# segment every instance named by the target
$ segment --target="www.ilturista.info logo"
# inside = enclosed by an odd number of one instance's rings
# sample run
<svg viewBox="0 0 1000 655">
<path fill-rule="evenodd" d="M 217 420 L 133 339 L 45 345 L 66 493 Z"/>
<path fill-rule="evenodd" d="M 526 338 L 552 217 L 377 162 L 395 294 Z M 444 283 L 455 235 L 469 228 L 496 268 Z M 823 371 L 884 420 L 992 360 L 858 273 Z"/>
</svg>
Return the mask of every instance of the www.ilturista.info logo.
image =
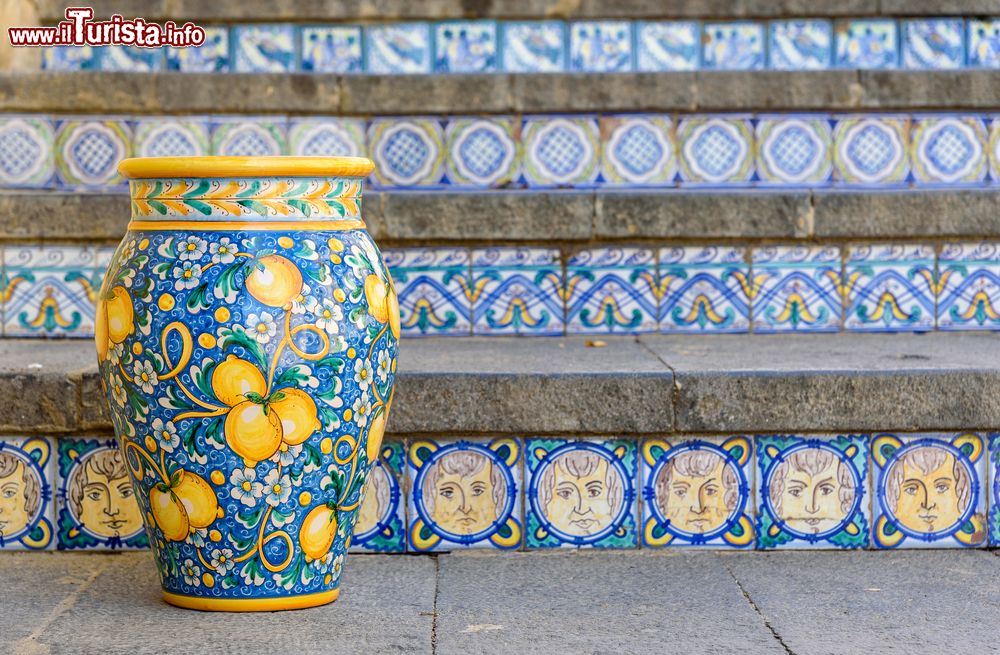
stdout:
<svg viewBox="0 0 1000 655">
<path fill-rule="evenodd" d="M 156 48 L 165 46 L 180 47 L 198 46 L 205 42 L 205 30 L 189 21 L 181 26 L 170 20 L 161 25 L 140 18 L 126 19 L 117 14 L 105 21 L 93 21 L 94 11 L 89 7 L 68 7 L 65 11 L 66 20 L 59 22 L 55 27 L 8 27 L 9 40 L 13 46 L 88 46 L 121 45 L 149 48 Z"/>
</svg>

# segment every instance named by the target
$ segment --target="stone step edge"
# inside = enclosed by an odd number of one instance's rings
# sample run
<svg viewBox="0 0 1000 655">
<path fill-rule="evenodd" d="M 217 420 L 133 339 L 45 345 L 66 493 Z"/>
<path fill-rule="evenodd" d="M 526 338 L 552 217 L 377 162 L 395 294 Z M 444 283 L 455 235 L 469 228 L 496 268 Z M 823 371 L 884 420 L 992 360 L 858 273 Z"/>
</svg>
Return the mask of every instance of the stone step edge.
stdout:
<svg viewBox="0 0 1000 655">
<path fill-rule="evenodd" d="M 618 191 L 397 191 L 365 190 L 363 213 L 371 235 L 383 246 L 471 243 L 523 244 L 613 242 L 655 240 L 708 242 L 721 240 L 768 241 L 879 239 L 980 239 L 1000 237 L 1000 189 L 980 189 L 919 191 L 733 191 L 711 192 L 622 190 Z M 24 190 L 0 192 L 0 242 L 51 241 L 116 243 L 124 232 L 131 212 L 127 195 Z"/>
<path fill-rule="evenodd" d="M 354 76 L 350 75 L 266 73 L 242 74 L 77 72 L 0 72 L 0 112 L 59 112 L 81 114 L 111 114 L 268 113 L 362 115 L 443 114 L 447 115 L 552 112 L 846 111 L 859 110 L 991 110 L 1000 107 L 1000 71 L 966 69 L 958 71 L 724 71 L 594 74 L 584 73 Z"/>
<path fill-rule="evenodd" d="M 475 338 L 404 339 L 400 349 L 398 385 L 388 429 L 392 435 L 621 435 L 807 433 L 888 431 L 985 430 L 1000 428 L 1000 335 L 982 333 L 917 335 L 853 334 L 745 335 L 670 335 L 545 338 Z M 99 380 L 93 347 L 89 340 L 1 340 L 0 349 L 0 434 L 34 435 L 111 434 L 110 418 Z"/>
</svg>

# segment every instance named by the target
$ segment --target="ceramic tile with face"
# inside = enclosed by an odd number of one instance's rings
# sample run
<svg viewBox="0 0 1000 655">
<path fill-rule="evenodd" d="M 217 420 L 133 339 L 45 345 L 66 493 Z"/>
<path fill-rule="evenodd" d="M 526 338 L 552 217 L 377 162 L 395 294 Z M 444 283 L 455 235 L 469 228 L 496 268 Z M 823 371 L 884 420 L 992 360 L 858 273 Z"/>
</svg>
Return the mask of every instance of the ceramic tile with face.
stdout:
<svg viewBox="0 0 1000 655">
<path fill-rule="evenodd" d="M 471 334 L 472 294 L 469 252 L 461 248 L 412 248 L 408 249 L 386 249 L 383 254 L 386 265 L 390 270 L 395 284 L 400 310 L 401 332 L 408 337 L 419 336 L 466 335 Z"/>
<path fill-rule="evenodd" d="M 873 474 L 873 543 L 876 548 L 919 548 L 972 547 L 986 545 L 986 485 L 988 458 L 984 452 L 986 445 L 984 436 L 976 433 L 937 433 L 901 435 L 883 433 L 872 436 L 871 451 Z"/>
<path fill-rule="evenodd" d="M 868 547 L 871 517 L 866 492 L 868 485 L 868 437 L 864 435 L 832 435 L 820 437 L 783 436 L 757 436 L 757 471 L 759 486 L 757 498 L 757 547 L 761 549 L 814 548 L 833 548 L 854 549 Z"/>
<path fill-rule="evenodd" d="M 403 118 L 376 118 L 371 121 L 368 128 L 369 153 L 375 164 L 375 171 L 372 178 L 379 187 L 414 187 L 433 186 L 441 184 L 445 158 L 443 129 L 440 120 L 436 118 L 407 117 Z"/>
<path fill-rule="evenodd" d="M 668 115 L 608 115 L 600 117 L 601 151 L 601 174 L 606 184 L 634 186 L 668 186 L 674 183 L 677 167 L 672 121 Z"/>
<path fill-rule="evenodd" d="M 424 74 L 432 72 L 431 42 L 430 27 L 427 23 L 402 23 L 391 25 L 377 25 L 366 27 L 365 46 L 367 69 L 370 74 Z"/>
<path fill-rule="evenodd" d="M 226 156 L 277 156 L 287 154 L 287 120 L 282 116 L 246 117 L 234 117 L 216 116 L 211 121 L 211 132 L 212 154 Z"/>
<path fill-rule="evenodd" d="M 837 117 L 833 137 L 834 146 L 833 157 L 836 184 L 871 186 L 872 185 L 899 186 L 904 183 L 910 168 L 908 149 L 909 118 L 905 116 L 882 115 L 878 116 L 848 116 Z"/>
<path fill-rule="evenodd" d="M 967 60 L 969 66 L 985 68 L 1000 68 L 1000 19 L 973 19 L 968 21 L 967 45 L 968 49 Z"/>
<path fill-rule="evenodd" d="M 785 332 L 790 331 L 835 332 L 840 330 L 842 313 L 841 276 L 841 252 L 838 246 L 774 246 L 753 249 L 753 332 Z"/>
<path fill-rule="evenodd" d="M 748 185 L 754 173 L 754 145 L 753 128 L 749 117 L 737 115 L 721 116 L 702 116 L 680 119 L 677 130 L 677 141 L 679 146 L 681 179 L 682 184 L 719 185 Z"/>
<path fill-rule="evenodd" d="M 475 73 L 494 72 L 498 69 L 497 54 L 497 26 L 495 21 L 447 21 L 434 25 L 434 73 Z"/>
<path fill-rule="evenodd" d="M 450 186 L 482 188 L 507 186 L 520 175 L 520 153 L 515 132 L 514 119 L 503 117 L 479 118 L 450 117 L 444 134 L 447 147 L 446 171 Z"/>
<path fill-rule="evenodd" d="M 704 46 L 702 62 L 705 69 L 716 70 L 762 70 L 765 66 L 765 36 L 763 24 L 748 22 L 738 23 L 705 23 L 703 30 L 703 42 Z"/>
<path fill-rule="evenodd" d="M 525 544 L 527 548 L 587 547 L 592 548 L 633 548 L 637 546 L 636 442 L 632 439 L 585 439 L 533 438 L 525 441 L 525 469 L 526 473 L 525 502 Z"/>
<path fill-rule="evenodd" d="M 309 72 L 338 73 L 363 73 L 362 27 L 358 26 L 308 26 L 301 28 L 301 70 Z"/>
<path fill-rule="evenodd" d="M 896 21 L 888 19 L 850 19 L 837 21 L 835 25 L 835 65 L 840 68 L 863 69 L 893 69 L 898 67 L 899 59 Z"/>
<path fill-rule="evenodd" d="M 853 331 L 887 332 L 898 331 L 925 331 L 933 329 L 935 313 L 935 263 L 933 250 L 930 246 L 893 244 L 887 245 L 851 246 L 847 252 L 844 277 L 845 313 L 845 329 Z"/>
<path fill-rule="evenodd" d="M 58 336 L 92 337 L 94 332 L 95 304 L 101 278 L 95 267 L 95 252 L 91 247 L 69 246 L 6 246 L 3 250 L 4 269 L 0 285 L 4 290 L 4 336 Z"/>
<path fill-rule="evenodd" d="M 965 28 L 964 19 L 936 18 L 906 20 L 902 24 L 902 66 L 908 69 L 960 69 L 965 63 Z"/>
<path fill-rule="evenodd" d="M 691 246 L 685 247 L 661 248 L 659 252 L 659 324 L 661 333 L 688 333 L 692 332 L 719 333 L 739 333 L 748 331 L 750 317 L 749 280 L 749 267 L 745 260 L 745 249 L 741 247 L 719 246 Z"/>
<path fill-rule="evenodd" d="M 832 28 L 830 22 L 826 20 L 807 19 L 799 20 L 772 21 L 769 25 L 769 68 L 777 70 L 823 70 L 829 68 L 832 62 Z"/>
<path fill-rule="evenodd" d="M 477 335 L 515 334 L 532 336 L 562 335 L 565 329 L 563 299 L 561 293 L 563 286 L 562 268 L 558 250 L 539 248 L 514 248 L 501 247 L 472 250 L 473 295 L 473 333 Z"/>
<path fill-rule="evenodd" d="M 8 114 L 0 118 L 0 188 L 45 188 L 53 185 L 55 167 L 53 154 L 54 138 L 54 125 L 52 119 L 42 115 L 24 115 Z"/>
<path fill-rule="evenodd" d="M 719 548 L 753 548 L 754 542 L 752 479 L 752 442 L 748 436 L 706 437 L 647 438 L 643 440 L 641 454 L 642 497 L 643 501 L 642 532 L 642 546 L 655 548 L 689 546 Z"/>
<path fill-rule="evenodd" d="M 657 276 L 654 252 L 647 248 L 623 247 L 606 247 L 577 252 L 567 262 L 565 295 L 567 310 L 567 334 L 643 333 L 655 332 L 658 326 L 657 315 Z"/>
<path fill-rule="evenodd" d="M 621 72 L 633 70 L 632 31 L 633 23 L 625 21 L 599 21 L 597 22 L 578 22 L 570 24 L 570 69 L 574 71 L 589 72 Z"/>
<path fill-rule="evenodd" d="M 832 139 L 829 116 L 817 114 L 800 115 L 763 115 L 757 120 L 756 131 L 757 170 L 761 185 L 802 186 L 816 187 L 830 185 L 832 166 Z"/>
<path fill-rule="evenodd" d="M 700 59 L 701 41 L 701 28 L 699 23 L 690 21 L 682 22 L 638 22 L 635 27 L 636 33 L 636 69 L 645 72 L 676 71 L 689 71 L 698 69 Z"/>
<path fill-rule="evenodd" d="M 210 149 L 210 121 L 209 117 L 187 116 L 180 117 L 164 116 L 162 117 L 138 118 L 135 123 L 135 134 L 133 146 L 135 156 L 144 157 L 184 156 L 188 157 L 209 155 Z"/>
<path fill-rule="evenodd" d="M 400 553 L 406 550 L 405 485 L 405 444 L 400 441 L 385 441 L 382 445 L 378 463 L 371 470 L 364 497 L 358 511 L 350 548 L 350 552 L 369 552 Z"/>
<path fill-rule="evenodd" d="M 561 72 L 566 70 L 566 24 L 560 21 L 505 22 L 500 25 L 501 35 L 502 69 L 507 72 Z"/>
<path fill-rule="evenodd" d="M 228 72 L 230 68 L 230 38 L 229 29 L 225 27 L 204 27 L 205 33 L 205 39 L 202 45 L 182 48 L 166 47 L 166 70 L 185 72 Z"/>
<path fill-rule="evenodd" d="M 524 119 L 522 133 L 524 177 L 529 186 L 536 187 L 571 186 L 575 187 L 593 185 L 598 172 L 600 159 L 600 141 L 597 117 L 589 115 L 555 117 L 543 116 L 529 116 Z"/>
<path fill-rule="evenodd" d="M 307 117 L 305 118 L 294 118 L 289 121 L 289 147 L 291 155 L 306 156 L 366 156 L 367 152 L 364 119 L 341 117 Z"/>
<path fill-rule="evenodd" d="M 499 438 L 492 440 L 417 440 L 410 443 L 407 460 L 411 491 L 409 495 L 409 549 L 416 552 L 443 551 L 466 548 L 493 548 L 505 550 L 520 549 L 523 529 L 520 492 L 521 478 L 521 441 L 509 438 Z"/>
<path fill-rule="evenodd" d="M 0 550 L 42 550 L 55 548 L 53 489 L 54 472 L 53 439 L 17 437 L 0 437 Z"/>
<path fill-rule="evenodd" d="M 946 331 L 1000 329 L 1000 244 L 989 242 L 972 242 L 944 244 L 938 259 L 937 329 Z"/>
<path fill-rule="evenodd" d="M 56 121 L 55 156 L 58 187 L 66 189 L 99 190 L 122 189 L 126 186 L 124 180 L 117 170 L 118 162 L 131 155 L 132 127 L 128 120 L 90 116 L 84 117 L 64 117 Z"/>
<path fill-rule="evenodd" d="M 51 46 L 43 48 L 42 63 L 42 69 L 52 71 L 68 71 L 97 70 L 100 64 L 99 49 L 91 46 Z"/>
<path fill-rule="evenodd" d="M 143 525 L 142 511 L 134 493 L 127 464 L 115 439 L 73 438 L 64 437 L 57 440 L 58 452 L 56 467 L 58 472 L 57 518 L 58 546 L 60 550 L 99 550 L 148 547 L 148 537 Z"/>
<path fill-rule="evenodd" d="M 274 24 L 272 25 L 249 25 L 235 26 L 231 29 L 233 56 L 233 70 L 237 72 L 290 72 L 296 70 L 296 30 L 293 24 Z"/>
<path fill-rule="evenodd" d="M 987 157 L 985 151 L 987 140 L 987 128 L 983 118 L 971 116 L 952 116 L 931 115 L 914 117 L 911 133 L 912 145 L 911 150 L 913 176 L 920 185 L 966 185 L 979 186 L 987 176 Z"/>
<path fill-rule="evenodd" d="M 162 70 L 164 66 L 164 59 L 163 48 L 149 48 L 134 46 L 110 45 L 100 48 L 99 68 L 104 71 L 123 72 L 154 72 Z"/>
</svg>

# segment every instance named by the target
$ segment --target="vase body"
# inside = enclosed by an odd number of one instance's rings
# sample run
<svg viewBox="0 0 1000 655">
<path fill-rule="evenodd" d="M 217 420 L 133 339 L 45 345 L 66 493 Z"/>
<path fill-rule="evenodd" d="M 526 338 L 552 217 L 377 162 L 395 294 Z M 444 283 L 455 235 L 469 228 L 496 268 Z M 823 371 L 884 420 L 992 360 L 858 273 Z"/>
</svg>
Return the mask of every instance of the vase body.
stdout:
<svg viewBox="0 0 1000 655">
<path fill-rule="evenodd" d="M 304 158 L 196 158 L 184 160 L 126 160 L 121 170 L 130 180 L 133 219 L 108 268 L 98 301 L 96 337 L 101 378 L 109 401 L 115 432 L 133 482 L 168 603 L 197 609 L 239 611 L 290 609 L 321 604 L 336 599 L 344 560 L 371 466 L 377 460 L 392 398 L 399 330 L 398 309 L 391 279 L 360 215 L 362 176 L 371 170 L 368 160 L 328 159 L 326 167 Z"/>
</svg>

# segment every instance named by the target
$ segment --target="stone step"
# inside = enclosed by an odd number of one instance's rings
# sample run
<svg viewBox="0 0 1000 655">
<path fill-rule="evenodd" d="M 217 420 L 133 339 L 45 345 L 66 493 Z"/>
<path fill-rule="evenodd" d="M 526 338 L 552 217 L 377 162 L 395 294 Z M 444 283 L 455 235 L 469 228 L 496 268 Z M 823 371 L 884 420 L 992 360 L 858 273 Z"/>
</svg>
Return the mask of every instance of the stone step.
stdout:
<svg viewBox="0 0 1000 655">
<path fill-rule="evenodd" d="M 578 337 L 537 339 L 499 338 L 403 339 L 399 361 L 398 388 L 388 429 L 394 435 L 618 435 L 801 433 L 991 429 L 1000 427 L 1000 334 L 932 334 L 918 335 L 845 334 L 780 336 L 757 335 L 604 337 L 599 341 Z M 111 434 L 111 423 L 99 383 L 93 347 L 89 340 L 36 341 L 0 339 L 0 399 L 0 433 L 15 435 Z"/>
</svg>

